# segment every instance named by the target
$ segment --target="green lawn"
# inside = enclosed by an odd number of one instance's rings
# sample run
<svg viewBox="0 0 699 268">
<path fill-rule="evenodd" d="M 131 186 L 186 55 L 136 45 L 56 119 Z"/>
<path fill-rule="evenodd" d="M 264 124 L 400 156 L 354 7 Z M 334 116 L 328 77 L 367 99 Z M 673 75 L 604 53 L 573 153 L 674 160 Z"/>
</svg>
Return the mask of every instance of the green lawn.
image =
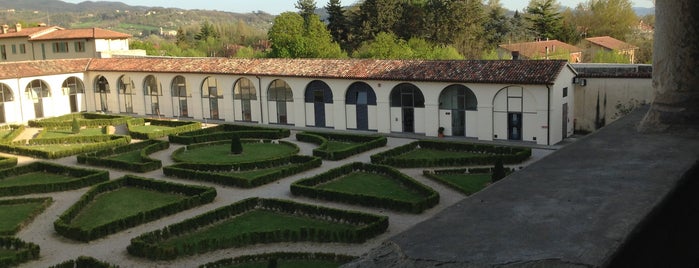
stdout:
<svg viewBox="0 0 699 268">
<path fill-rule="evenodd" d="M 116 190 L 105 193 L 98 196 L 72 220 L 70 224 L 74 226 L 79 226 L 84 229 L 91 229 L 109 222 L 137 214 L 140 212 L 150 210 L 180 201 L 185 197 L 184 195 L 169 193 L 165 193 L 133 187 L 124 187 Z"/>
<path fill-rule="evenodd" d="M 359 143 L 345 142 L 329 140 L 327 143 L 327 146 L 326 151 L 330 152 L 337 151 L 345 150 L 346 149 L 357 145 Z"/>
<path fill-rule="evenodd" d="M 262 169 L 258 169 L 249 171 L 227 172 L 225 173 L 229 174 L 234 175 L 238 177 L 245 178 L 251 180 L 253 180 L 259 177 L 277 172 L 277 171 L 295 166 L 297 166 L 300 164 L 288 164 L 286 165 L 277 167 Z"/>
<path fill-rule="evenodd" d="M 204 162 L 214 164 L 249 162 L 271 159 L 286 156 L 294 155 L 297 151 L 295 147 L 283 144 L 265 143 L 243 143 L 243 153 L 238 155 L 234 155 L 230 153 L 230 143 L 225 143 L 200 147 L 179 152 L 176 156 L 179 161 L 190 162 Z"/>
<path fill-rule="evenodd" d="M 45 184 L 50 183 L 69 181 L 77 178 L 57 174 L 42 172 L 30 172 L 32 173 L 27 173 L 5 178 L 6 179 L 0 179 L 0 187 L 22 186 L 27 185 Z"/>
<path fill-rule="evenodd" d="M 379 174 L 363 172 L 354 172 L 354 173 L 341 177 L 320 185 L 318 185 L 318 188 L 338 191 L 348 193 L 354 193 L 367 195 L 381 197 L 410 202 L 425 198 L 418 193 L 403 186 L 398 182 L 385 176 Z"/>
<path fill-rule="evenodd" d="M 42 209 L 42 202 L 38 201 L 36 202 L 30 202 L 18 204 L 12 204 L 0 205 L 0 210 L 3 213 L 0 213 L 0 234 L 5 233 L 5 234 L 14 233 L 18 226 L 22 224 L 29 218 L 35 214 L 37 210 Z"/>
<path fill-rule="evenodd" d="M 432 149 L 420 148 L 395 157 L 398 159 L 423 159 L 446 158 L 458 158 L 466 156 L 478 156 L 484 154 L 480 154 L 469 152 L 444 151 Z"/>
<path fill-rule="evenodd" d="M 133 151 L 132 151 L 116 155 L 108 157 L 107 159 L 117 160 L 134 163 L 138 163 L 142 162 L 141 155 L 141 150 L 135 150 Z"/>
<path fill-rule="evenodd" d="M 33 150 L 37 150 L 49 152 L 58 152 L 66 150 L 70 150 L 79 148 L 83 148 L 87 145 L 99 144 L 97 143 L 76 143 L 74 144 L 63 144 L 41 145 L 19 146 L 19 147 L 32 149 Z"/>
<path fill-rule="evenodd" d="M 331 261 L 315 260 L 278 260 L 276 267 L 281 268 L 335 268 L 345 263 L 340 263 Z M 226 266 L 222 266 L 219 268 L 268 268 L 269 262 L 256 262 L 252 263 L 243 263 L 235 265 Z"/>
<path fill-rule="evenodd" d="M 347 230 L 356 229 L 354 225 L 335 223 L 332 222 L 280 213 L 264 210 L 253 210 L 243 214 L 197 231 L 170 239 L 163 243 L 167 246 L 171 245 L 180 247 L 184 244 L 197 244 L 199 241 L 209 239 L 219 239 L 223 237 L 234 237 L 245 233 L 270 231 L 279 230 L 291 230 L 298 231 L 302 228 L 314 228 L 330 230 Z"/>
<path fill-rule="evenodd" d="M 73 132 L 69 129 L 63 130 L 43 130 L 43 133 L 41 134 L 41 138 L 56 138 L 72 136 L 85 136 L 106 135 L 103 133 L 101 128 L 87 128 L 85 129 L 81 129 L 81 131 L 77 134 L 71 133 Z"/>
<path fill-rule="evenodd" d="M 0 140 L 5 138 L 9 135 L 13 133 L 12 132 L 15 130 L 0 130 Z"/>
<path fill-rule="evenodd" d="M 17 253 L 17 251 L 7 249 L 3 248 L 0 248 L 0 259 L 5 258 L 14 257 Z"/>
<path fill-rule="evenodd" d="M 467 195 L 470 195 L 479 191 L 486 187 L 491 181 L 491 173 L 484 173 L 482 174 L 435 174 L 435 176 L 442 180 L 447 181 L 455 187 L 460 191 Z"/>
<path fill-rule="evenodd" d="M 154 133 L 166 130 L 174 129 L 171 127 L 160 125 L 142 125 L 140 126 L 131 126 L 129 127 L 129 131 L 137 132 L 142 133 Z"/>
</svg>

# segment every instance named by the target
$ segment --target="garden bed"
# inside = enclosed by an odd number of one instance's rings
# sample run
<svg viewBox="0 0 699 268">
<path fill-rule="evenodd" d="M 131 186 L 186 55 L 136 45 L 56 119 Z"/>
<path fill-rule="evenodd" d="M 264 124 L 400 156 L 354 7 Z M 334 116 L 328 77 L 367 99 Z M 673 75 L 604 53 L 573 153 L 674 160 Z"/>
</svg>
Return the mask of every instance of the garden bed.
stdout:
<svg viewBox="0 0 699 268">
<path fill-rule="evenodd" d="M 129 136 L 109 135 L 100 135 L 96 136 L 74 136 L 58 138 L 35 139 L 15 141 L 8 144 L 0 144 L 0 152 L 18 155 L 47 159 L 54 159 L 114 147 L 129 144 L 131 140 Z"/>
<path fill-rule="evenodd" d="M 250 139 L 267 139 L 272 140 L 285 138 L 290 136 L 290 130 L 257 126 L 225 124 L 221 124 L 216 126 L 188 132 L 180 133 L 176 135 L 169 135 L 169 141 L 173 143 L 190 145 L 189 144 L 212 142 L 215 141 L 230 140 L 235 135 L 241 138 Z"/>
<path fill-rule="evenodd" d="M 163 120 L 136 118 L 127 121 L 127 126 L 131 137 L 135 139 L 155 139 L 165 137 L 169 135 L 175 135 L 179 133 L 194 131 L 201 129 L 201 123 L 193 121 L 185 121 Z"/>
<path fill-rule="evenodd" d="M 328 171 L 310 178 L 303 179 L 293 183 L 291 187 L 292 194 L 321 199 L 359 205 L 383 208 L 414 213 L 420 213 L 426 209 L 433 207 L 439 202 L 439 193 L 390 167 L 354 162 Z"/>
<path fill-rule="evenodd" d="M 216 196 L 216 192 L 214 188 L 171 183 L 127 175 L 119 179 L 97 185 L 81 197 L 79 201 L 62 214 L 54 223 L 55 230 L 63 236 L 80 241 L 90 241 L 116 232 L 170 215 L 193 207 L 212 202 Z"/>
<path fill-rule="evenodd" d="M 102 150 L 77 156 L 78 163 L 119 169 L 142 173 L 159 169 L 162 167 L 162 160 L 150 158 L 149 155 L 158 151 L 169 149 L 169 142 L 158 140 L 146 140 L 139 142 Z"/>
<path fill-rule="evenodd" d="M 224 248 L 239 247 L 262 243 L 310 241 L 319 242 L 361 243 L 384 232 L 388 226 L 388 217 L 358 212 L 340 210 L 274 199 L 251 198 L 206 213 L 173 225 L 141 235 L 133 239 L 127 249 L 130 254 L 151 259 L 162 260 L 197 254 Z"/>
<path fill-rule="evenodd" d="M 172 156 L 173 160 L 179 162 L 209 164 L 228 164 L 251 163 L 261 161 L 267 161 L 277 159 L 286 158 L 299 152 L 299 148 L 294 144 L 286 141 L 256 140 L 247 139 L 242 141 L 243 151 L 241 154 L 232 154 L 230 149 L 231 145 L 231 141 L 222 141 L 189 145 L 185 147 L 177 149 Z"/>
<path fill-rule="evenodd" d="M 32 260 L 38 259 L 40 254 L 40 248 L 38 245 L 20 240 L 20 239 L 12 237 L 6 237 L 0 236 L 0 267 L 9 267 L 16 266 L 22 263 Z"/>
<path fill-rule="evenodd" d="M 273 160 L 251 162 L 235 164 L 209 164 L 181 163 L 163 168 L 164 175 L 168 176 L 198 181 L 205 181 L 244 188 L 250 188 L 262 185 L 308 170 L 319 167 L 322 163 L 321 159 L 317 157 L 293 155 L 288 157 L 280 158 Z"/>
<path fill-rule="evenodd" d="M 0 196 L 11 196 L 72 190 L 89 186 L 109 180 L 109 175 L 107 171 L 99 170 L 86 169 L 64 166 L 46 162 L 36 162 L 12 168 L 0 170 Z"/>
<path fill-rule="evenodd" d="M 104 262 L 91 257 L 84 256 L 80 256 L 74 260 L 70 260 L 63 262 L 59 264 L 50 266 L 49 268 L 118 268 L 119 266 Z"/>
<path fill-rule="evenodd" d="M 498 159 L 502 160 L 504 164 L 514 164 L 523 162 L 531 156 L 531 149 L 527 148 L 506 146 L 452 142 L 425 140 L 421 140 L 404 145 L 387 151 L 372 155 L 370 160 L 375 164 L 380 164 L 403 168 L 428 167 L 460 166 L 479 165 L 493 165 Z"/>
<path fill-rule="evenodd" d="M 93 128 L 109 126 L 114 126 L 124 124 L 132 117 L 128 116 L 114 115 L 95 113 L 74 113 L 61 116 L 35 120 L 29 120 L 27 124 L 31 127 L 54 129 L 70 129 L 74 119 L 76 119 L 79 126 L 89 128 Z"/>
<path fill-rule="evenodd" d="M 313 155 L 330 160 L 339 160 L 367 151 L 385 146 L 387 142 L 387 138 L 382 136 L 372 135 L 361 135 L 351 134 L 331 133 L 307 132 L 296 133 L 296 138 L 298 141 L 314 143 L 320 146 L 313 150 Z"/>
<path fill-rule="evenodd" d="M 43 212 L 52 202 L 52 198 L 45 198 L 17 199 L 4 200 L 0 200 L 0 220 L 0 236 L 13 236 L 22 228 L 31 222 L 35 217 Z"/>
<path fill-rule="evenodd" d="M 344 255 L 340 255 L 331 253 L 312 253 L 290 252 L 276 252 L 257 255 L 242 256 L 235 258 L 230 258 L 208 263 L 200 266 L 200 268 L 237 268 L 268 267 L 296 267 L 333 268 L 338 267 L 346 263 L 353 261 L 356 257 Z"/>
</svg>

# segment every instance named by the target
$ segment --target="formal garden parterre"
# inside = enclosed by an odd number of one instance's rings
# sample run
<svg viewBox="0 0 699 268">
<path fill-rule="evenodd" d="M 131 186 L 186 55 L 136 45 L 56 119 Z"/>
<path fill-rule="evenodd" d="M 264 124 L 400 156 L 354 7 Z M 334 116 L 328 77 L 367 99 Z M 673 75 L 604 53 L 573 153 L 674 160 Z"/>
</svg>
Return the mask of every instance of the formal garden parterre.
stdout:
<svg viewBox="0 0 699 268">
<path fill-rule="evenodd" d="M 0 165 L 8 168 L 0 171 L 0 196 L 48 193 L 46 197 L 0 200 L 0 208 L 5 204 L 14 219 L 2 219 L 9 235 L 14 234 L 51 203 L 50 192 L 71 190 L 92 186 L 80 199 L 56 219 L 53 226 L 57 233 L 76 241 L 88 241 L 120 234 L 127 229 L 215 201 L 216 188 L 187 185 L 208 182 L 254 191 L 276 181 L 288 184 L 287 192 L 293 195 L 280 194 L 283 199 L 249 198 L 220 206 L 164 228 L 144 233 L 132 239 L 127 251 L 132 255 L 145 258 L 142 264 L 149 266 L 147 259 L 176 261 L 183 256 L 196 256 L 202 253 L 262 244 L 310 242 L 363 244 L 384 233 L 389 225 L 389 216 L 362 212 L 363 207 L 386 209 L 416 217 L 439 204 L 440 193 L 398 170 L 405 167 L 471 166 L 461 169 L 424 171 L 424 177 L 435 179 L 468 195 L 488 185 L 493 161 L 498 160 L 511 164 L 525 161 L 531 154 L 531 149 L 433 140 L 420 140 L 388 150 L 383 149 L 388 139 L 384 136 L 308 131 L 295 133 L 296 142 L 316 145 L 311 155 L 300 155 L 299 146 L 288 139 L 292 134 L 289 129 L 230 124 L 201 128 L 201 123 L 83 113 L 29 122 L 31 126 L 44 128 L 34 139 L 15 141 L 25 126 L 9 126 L 1 130 L 8 139 L 0 140 L 0 150 L 45 159 L 54 159 L 77 154 L 77 163 L 157 175 L 163 159 L 150 158 L 149 154 L 177 145 L 172 154 L 173 164 L 162 168 L 162 175 L 180 180 L 176 183 L 129 175 L 109 181 L 109 172 L 96 169 L 76 168 L 41 161 L 15 167 L 18 158 L 0 156 Z M 204 267 L 247 267 L 251 265 L 294 265 L 306 267 L 333 267 L 357 257 L 330 252 L 290 252 L 279 251 L 198 263 Z M 10 256 L 14 264 L 39 257 L 38 248 L 15 238 L 12 243 L 25 245 L 32 250 L 17 251 L 4 249 L 0 257 Z M 93 267 L 111 267 L 121 264 L 113 259 L 107 262 L 84 256 L 76 259 L 53 262 L 55 268 L 81 264 Z M 358 208 L 348 210 L 298 203 L 287 199 L 297 196 L 312 197 L 305 200 L 329 200 Z M 375 164 L 352 162 L 351 157 L 367 151 L 376 151 L 370 158 Z M 313 171 L 324 166 L 322 159 L 349 162 L 336 168 Z M 128 126 L 129 136 L 113 135 L 116 124 Z M 453 179 L 448 176 L 481 176 L 476 179 Z M 233 152 L 233 146 L 239 139 L 241 151 Z M 131 143 L 131 138 L 144 140 Z"/>
</svg>

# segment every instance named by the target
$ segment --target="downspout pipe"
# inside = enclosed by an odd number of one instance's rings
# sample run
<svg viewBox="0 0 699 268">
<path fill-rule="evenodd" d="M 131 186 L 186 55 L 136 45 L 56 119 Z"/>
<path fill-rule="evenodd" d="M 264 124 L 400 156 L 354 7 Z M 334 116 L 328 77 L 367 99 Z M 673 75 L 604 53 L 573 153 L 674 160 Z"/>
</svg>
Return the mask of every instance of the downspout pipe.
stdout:
<svg viewBox="0 0 699 268">
<path fill-rule="evenodd" d="M 262 101 L 262 92 L 261 81 L 261 77 L 259 76 L 255 76 L 258 80 L 259 95 L 258 93 L 259 99 L 260 117 L 260 124 L 264 124 L 264 117 Z"/>
<path fill-rule="evenodd" d="M 552 90 L 550 86 L 551 85 L 546 85 L 547 91 L 547 145 L 551 145 L 551 140 L 550 142 L 551 134 L 551 98 Z"/>
</svg>

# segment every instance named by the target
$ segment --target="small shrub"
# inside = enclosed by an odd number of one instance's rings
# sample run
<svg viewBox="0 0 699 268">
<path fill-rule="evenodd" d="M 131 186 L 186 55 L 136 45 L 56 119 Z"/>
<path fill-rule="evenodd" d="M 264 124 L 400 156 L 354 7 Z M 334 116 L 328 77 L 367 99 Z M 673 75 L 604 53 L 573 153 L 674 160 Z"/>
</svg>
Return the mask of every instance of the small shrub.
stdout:
<svg viewBox="0 0 699 268">
<path fill-rule="evenodd" d="M 238 135 L 232 135 L 231 142 L 231 153 L 234 154 L 240 154 L 243 152 L 243 148 L 241 143 L 240 138 Z"/>
<path fill-rule="evenodd" d="M 81 128 L 77 120 L 77 118 L 73 118 L 71 128 L 72 126 L 72 132 L 73 134 L 77 134 L 80 133 L 80 128 Z"/>
<path fill-rule="evenodd" d="M 495 163 L 493 170 L 492 176 L 491 178 L 492 182 L 495 182 L 505 177 L 506 176 L 506 172 L 504 167 L 502 159 L 498 158 Z"/>
</svg>

